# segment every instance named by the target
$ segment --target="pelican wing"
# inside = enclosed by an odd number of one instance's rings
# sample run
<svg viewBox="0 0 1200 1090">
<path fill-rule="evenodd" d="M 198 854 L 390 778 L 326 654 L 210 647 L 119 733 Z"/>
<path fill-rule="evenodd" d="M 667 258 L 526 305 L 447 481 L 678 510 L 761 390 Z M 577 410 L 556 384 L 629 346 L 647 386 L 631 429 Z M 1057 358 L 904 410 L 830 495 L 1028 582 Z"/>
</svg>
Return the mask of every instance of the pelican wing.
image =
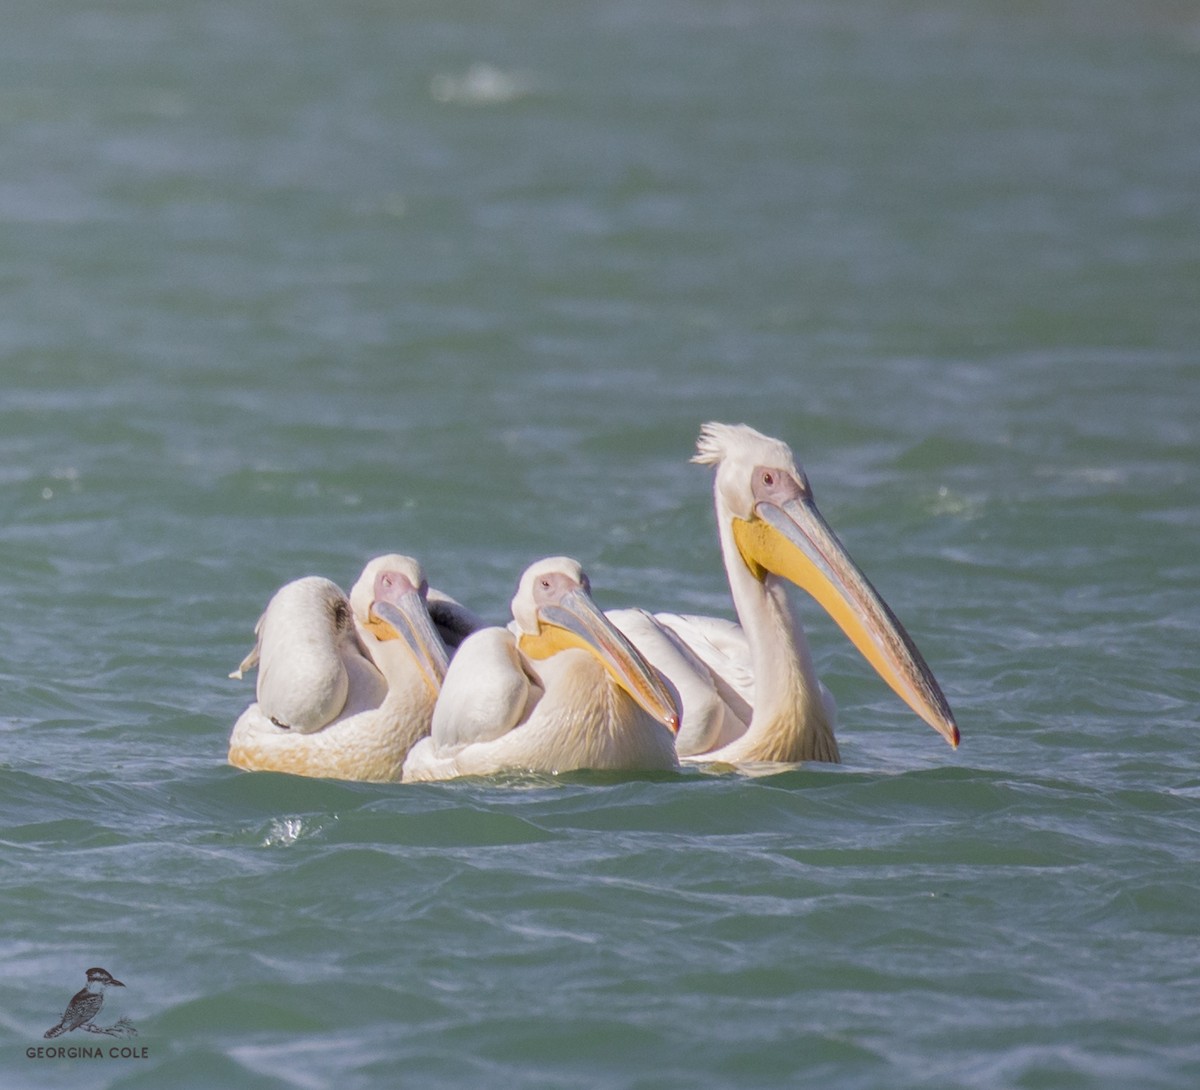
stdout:
<svg viewBox="0 0 1200 1090">
<path fill-rule="evenodd" d="M 411 748 L 402 770 L 405 782 L 434 781 L 450 779 L 470 772 L 462 763 L 474 757 L 485 762 L 478 771 L 492 771 L 505 765 L 492 755 L 517 726 L 526 721 L 544 694 L 540 680 L 532 674 L 516 646 L 516 638 L 505 628 L 484 627 L 466 637 L 451 659 L 433 714 L 430 734 Z"/>
<path fill-rule="evenodd" d="M 540 682 L 531 672 L 517 648 L 515 638 L 505 629 L 490 627 L 479 630 L 464 640 L 451 661 L 434 712 L 431 728 L 431 739 L 436 750 L 443 754 L 451 754 L 467 745 L 491 741 L 505 734 L 526 719 L 543 694 Z"/>
<path fill-rule="evenodd" d="M 660 675 L 667 679 L 676 695 L 683 713 L 675 745 L 681 755 L 705 752 L 740 735 L 746 728 L 730 704 L 739 705 L 743 702 L 716 674 L 710 666 L 668 622 L 673 619 L 684 620 L 676 615 L 662 614 L 652 615 L 640 608 L 607 611 L 606 616 L 631 642 Z"/>
<path fill-rule="evenodd" d="M 689 650 L 707 666 L 716 679 L 724 697 L 733 705 L 745 705 L 738 708 L 739 718 L 748 723 L 753 702 L 755 676 L 754 667 L 747 637 L 739 624 L 722 618 L 671 613 L 661 613 L 654 615 L 660 624 L 671 630 L 688 646 Z"/>
</svg>

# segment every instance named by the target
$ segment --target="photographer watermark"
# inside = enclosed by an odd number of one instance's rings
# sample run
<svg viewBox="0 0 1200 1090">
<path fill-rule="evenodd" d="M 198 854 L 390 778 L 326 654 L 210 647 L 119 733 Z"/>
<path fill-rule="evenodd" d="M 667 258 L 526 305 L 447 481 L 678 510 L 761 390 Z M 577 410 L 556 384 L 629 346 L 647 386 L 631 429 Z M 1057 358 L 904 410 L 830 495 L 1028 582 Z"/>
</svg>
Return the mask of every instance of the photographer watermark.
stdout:
<svg viewBox="0 0 1200 1090">
<path fill-rule="evenodd" d="M 125 984 L 102 967 L 93 967 L 86 970 L 86 985 L 71 998 L 58 1022 L 45 1031 L 44 1037 L 50 1039 L 79 1031 L 95 1035 L 120 1038 L 137 1037 L 137 1031 L 129 1018 L 123 1017 L 108 1025 L 101 1025 L 98 1021 L 104 1006 L 106 994 L 114 988 L 125 988 Z M 127 1044 L 100 1045 L 71 1044 L 32 1046 L 25 1050 L 28 1059 L 149 1059 L 148 1046 Z"/>
</svg>

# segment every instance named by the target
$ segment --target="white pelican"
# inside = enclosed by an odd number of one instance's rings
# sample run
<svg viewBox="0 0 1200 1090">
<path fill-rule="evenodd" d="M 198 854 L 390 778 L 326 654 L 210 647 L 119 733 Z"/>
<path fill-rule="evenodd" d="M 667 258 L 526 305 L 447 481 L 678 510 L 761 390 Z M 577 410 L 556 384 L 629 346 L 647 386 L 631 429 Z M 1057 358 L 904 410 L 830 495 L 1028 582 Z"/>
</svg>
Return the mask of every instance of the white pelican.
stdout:
<svg viewBox="0 0 1200 1090">
<path fill-rule="evenodd" d="M 610 624 L 591 599 L 589 581 L 577 561 L 558 556 L 534 563 L 523 575 L 512 603 L 513 621 L 509 628 L 488 628 L 473 634 L 461 645 L 450 664 L 433 716 L 431 735 L 414 745 L 404 766 L 404 781 L 437 780 L 515 770 L 558 772 L 579 769 L 659 770 L 679 767 L 673 741 L 679 715 L 676 700 L 629 642 Z"/>
<path fill-rule="evenodd" d="M 257 644 L 232 677 L 258 665 L 257 699 L 237 720 L 230 739 L 229 762 L 242 769 L 282 771 L 300 775 L 383 782 L 399 782 L 405 757 L 413 743 L 428 732 L 435 701 L 447 668 L 448 654 L 431 618 L 427 585 L 420 565 L 412 558 L 390 555 L 369 561 L 348 598 L 331 580 L 309 576 L 289 583 L 276 592 L 256 626 Z M 464 619 L 471 615 L 442 594 L 434 607 Z"/>
<path fill-rule="evenodd" d="M 915 713 L 957 747 L 959 732 L 950 709 L 926 662 L 897 618 L 860 571 L 818 511 L 808 482 L 787 445 L 747 427 L 710 423 L 702 428 L 693 462 L 715 466 L 714 494 L 721 550 L 740 626 L 715 618 L 619 610 L 608 616 L 679 690 L 684 719 L 676 742 L 681 755 L 693 760 L 734 763 L 766 761 L 840 760 L 834 733 L 837 705 L 818 679 L 805 633 L 789 602 L 785 584 L 789 581 L 808 591 L 833 618 L 872 666 Z"/>
</svg>

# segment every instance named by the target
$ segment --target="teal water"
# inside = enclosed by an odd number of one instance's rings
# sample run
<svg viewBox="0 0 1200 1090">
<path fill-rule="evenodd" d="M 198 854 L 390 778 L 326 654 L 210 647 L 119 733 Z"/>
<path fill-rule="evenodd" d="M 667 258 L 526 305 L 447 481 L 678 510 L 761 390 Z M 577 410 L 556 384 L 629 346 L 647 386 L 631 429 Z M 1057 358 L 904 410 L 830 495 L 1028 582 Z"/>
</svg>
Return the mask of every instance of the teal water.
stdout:
<svg viewBox="0 0 1200 1090">
<path fill-rule="evenodd" d="M 604 1 L 589 5 L 128 1 L 92 6 L 14 2 L 0 37 L 0 832 L 0 1083 L 24 1086 L 309 1088 L 456 1087 L 1188 1088 L 1199 1084 L 1200 703 L 1200 457 L 1200 20 L 1190 4 Z M 840 712 L 843 764 L 737 775 L 519 777 L 415 787 L 350 785 L 239 773 L 223 764 L 228 733 L 253 686 L 228 680 L 273 589 L 307 572 L 350 584 L 368 556 L 397 549 L 421 557 L 434 582 L 499 620 L 524 565 L 552 552 L 581 558 L 602 604 L 727 613 L 705 471 L 686 462 L 706 419 L 745 421 L 793 443 L 828 519 L 919 642 L 955 707 L 965 740 L 955 753 L 897 702 L 811 602 L 798 603 Z M 126 981 L 105 1010 L 136 1024 L 146 1059 L 27 1059 L 92 964 Z"/>
</svg>

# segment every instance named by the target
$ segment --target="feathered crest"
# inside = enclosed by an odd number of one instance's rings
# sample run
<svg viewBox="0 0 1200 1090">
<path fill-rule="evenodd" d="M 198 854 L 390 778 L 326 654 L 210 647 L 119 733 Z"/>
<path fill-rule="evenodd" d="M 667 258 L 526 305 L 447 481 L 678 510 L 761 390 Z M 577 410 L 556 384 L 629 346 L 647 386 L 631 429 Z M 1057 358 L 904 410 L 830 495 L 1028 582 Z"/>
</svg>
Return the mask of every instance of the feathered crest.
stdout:
<svg viewBox="0 0 1200 1090">
<path fill-rule="evenodd" d="M 724 458 L 737 430 L 747 425 L 729 425 L 716 422 L 709 422 L 702 425 L 696 444 L 696 452 L 691 461 L 696 464 L 707 465 L 718 465 Z"/>
<path fill-rule="evenodd" d="M 757 447 L 787 449 L 783 444 L 744 424 L 732 425 L 713 422 L 703 424 L 697 441 L 696 452 L 690 461 L 703 465 L 718 465 L 733 453 Z"/>
</svg>

